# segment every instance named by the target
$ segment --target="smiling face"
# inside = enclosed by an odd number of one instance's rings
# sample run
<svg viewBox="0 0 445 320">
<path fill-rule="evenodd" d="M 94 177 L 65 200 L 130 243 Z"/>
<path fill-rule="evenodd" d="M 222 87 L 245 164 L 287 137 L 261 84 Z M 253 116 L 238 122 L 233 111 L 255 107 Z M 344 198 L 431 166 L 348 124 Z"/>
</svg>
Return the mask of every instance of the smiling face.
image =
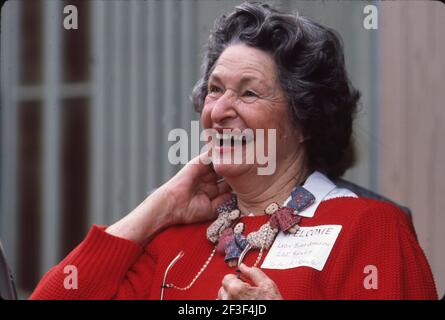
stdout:
<svg viewBox="0 0 445 320">
<path fill-rule="evenodd" d="M 300 132 L 291 123 L 286 99 L 277 77 L 277 67 L 271 55 L 258 49 L 242 44 L 236 44 L 229 47 L 221 54 L 210 75 L 208 83 L 208 92 L 201 115 L 202 124 L 205 129 L 214 128 L 221 134 L 248 129 L 253 129 L 253 140 L 242 141 L 242 154 L 244 160 L 246 151 L 257 142 L 257 129 L 264 129 L 264 138 L 265 154 L 268 154 L 268 129 L 276 129 L 276 141 L 272 141 L 276 147 L 276 157 L 277 167 L 282 163 L 296 156 L 297 141 L 300 137 Z M 219 163 L 214 163 L 215 171 L 222 176 L 237 176 L 258 168 L 258 162 L 255 156 L 254 163 L 231 164 Z M 231 135 L 223 136 L 225 142 L 212 140 L 214 153 L 213 158 L 218 157 L 222 158 L 233 153 L 233 147 L 230 143 Z"/>
</svg>

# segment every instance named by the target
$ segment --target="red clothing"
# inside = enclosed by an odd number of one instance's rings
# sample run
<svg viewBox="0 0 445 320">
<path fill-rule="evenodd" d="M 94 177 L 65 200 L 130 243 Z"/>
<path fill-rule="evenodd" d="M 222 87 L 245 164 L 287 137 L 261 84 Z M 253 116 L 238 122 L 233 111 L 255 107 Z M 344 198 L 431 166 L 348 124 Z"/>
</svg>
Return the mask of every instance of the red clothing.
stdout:
<svg viewBox="0 0 445 320">
<path fill-rule="evenodd" d="M 322 271 L 307 267 L 301 267 L 284 270 L 262 269 L 276 283 L 284 299 L 437 299 L 434 280 L 425 256 L 419 245 L 408 217 L 393 205 L 368 199 L 342 197 L 321 202 L 313 218 L 302 218 L 301 227 L 331 224 L 339 224 L 343 227 Z M 172 227 L 159 234 L 145 249 L 130 241 L 109 235 L 101 228 L 93 226 L 85 240 L 58 265 L 51 269 L 42 279 L 30 299 L 159 299 L 162 280 L 166 267 L 182 249 L 185 255 L 169 271 L 167 282 L 180 286 L 187 286 L 206 261 L 214 246 L 205 238 L 209 223 Z M 181 291 L 171 288 L 165 289 L 164 299 L 215 299 L 224 274 L 235 272 L 234 268 L 229 268 L 222 255 L 216 255 L 189 291 Z M 68 290 L 63 287 L 66 275 L 63 270 L 66 265 L 75 265 L 78 270 L 78 290 Z M 365 289 L 364 280 L 368 274 L 363 272 L 367 265 L 374 265 L 378 271 L 378 289 Z M 245 234 L 258 229 L 269 218 L 265 215 L 256 217 L 243 217 L 246 227 Z M 250 251 L 243 261 L 248 265 L 253 265 L 257 257 L 258 251 Z"/>
</svg>

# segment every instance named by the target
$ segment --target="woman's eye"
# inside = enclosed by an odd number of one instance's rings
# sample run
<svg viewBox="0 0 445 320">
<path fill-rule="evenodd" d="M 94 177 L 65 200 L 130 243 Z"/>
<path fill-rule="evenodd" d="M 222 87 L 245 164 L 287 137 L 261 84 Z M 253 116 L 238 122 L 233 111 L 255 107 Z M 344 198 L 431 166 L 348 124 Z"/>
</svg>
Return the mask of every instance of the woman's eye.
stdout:
<svg viewBox="0 0 445 320">
<path fill-rule="evenodd" d="M 222 90 L 218 87 L 213 85 L 211 87 L 210 85 L 209 92 L 212 93 L 220 93 L 221 91 Z"/>
<path fill-rule="evenodd" d="M 258 97 L 258 95 L 252 91 L 248 90 L 244 92 L 243 96 L 250 97 Z"/>
</svg>

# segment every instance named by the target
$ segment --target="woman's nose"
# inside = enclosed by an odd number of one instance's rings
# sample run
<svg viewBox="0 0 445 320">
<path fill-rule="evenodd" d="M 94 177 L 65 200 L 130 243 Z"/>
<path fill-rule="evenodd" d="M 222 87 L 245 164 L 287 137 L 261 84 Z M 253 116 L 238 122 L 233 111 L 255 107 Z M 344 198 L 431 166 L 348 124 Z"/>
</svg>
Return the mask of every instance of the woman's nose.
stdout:
<svg viewBox="0 0 445 320">
<path fill-rule="evenodd" d="M 235 118 L 237 114 L 235 109 L 235 105 L 237 98 L 236 94 L 232 92 L 227 91 L 215 102 L 211 111 L 211 118 L 213 123 L 223 123 L 225 120 Z"/>
</svg>

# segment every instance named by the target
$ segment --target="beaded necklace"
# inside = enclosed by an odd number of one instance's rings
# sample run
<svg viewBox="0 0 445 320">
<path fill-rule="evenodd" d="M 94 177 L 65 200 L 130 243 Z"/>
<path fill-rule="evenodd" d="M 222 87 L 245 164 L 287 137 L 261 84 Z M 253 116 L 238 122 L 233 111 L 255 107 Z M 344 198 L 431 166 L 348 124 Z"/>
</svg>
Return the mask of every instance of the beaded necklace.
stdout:
<svg viewBox="0 0 445 320">
<path fill-rule="evenodd" d="M 161 287 L 161 301 L 163 298 L 164 288 L 172 288 L 183 291 L 190 289 L 199 277 L 205 270 L 216 253 L 224 255 L 229 267 L 239 266 L 248 252 L 252 250 L 259 250 L 258 256 L 253 266 L 256 267 L 261 260 L 264 251 L 269 249 L 279 231 L 286 233 L 293 233 L 297 232 L 302 217 L 297 214 L 306 209 L 315 202 L 315 196 L 303 187 L 297 185 L 291 193 L 291 199 L 284 207 L 274 202 L 270 203 L 263 212 L 271 218 L 256 231 L 251 232 L 246 237 L 242 233 L 245 228 L 244 222 L 239 222 L 242 214 L 238 207 L 236 195 L 233 194 L 231 198 L 219 206 L 216 210 L 218 217 L 207 229 L 207 238 L 214 246 L 214 247 L 208 258 L 189 284 L 184 287 L 180 287 L 173 284 L 166 284 L 167 275 L 169 271 L 173 266 L 183 255 L 182 251 L 173 259 L 166 269 Z M 237 268 L 238 278 L 240 275 L 239 268 Z"/>
</svg>

